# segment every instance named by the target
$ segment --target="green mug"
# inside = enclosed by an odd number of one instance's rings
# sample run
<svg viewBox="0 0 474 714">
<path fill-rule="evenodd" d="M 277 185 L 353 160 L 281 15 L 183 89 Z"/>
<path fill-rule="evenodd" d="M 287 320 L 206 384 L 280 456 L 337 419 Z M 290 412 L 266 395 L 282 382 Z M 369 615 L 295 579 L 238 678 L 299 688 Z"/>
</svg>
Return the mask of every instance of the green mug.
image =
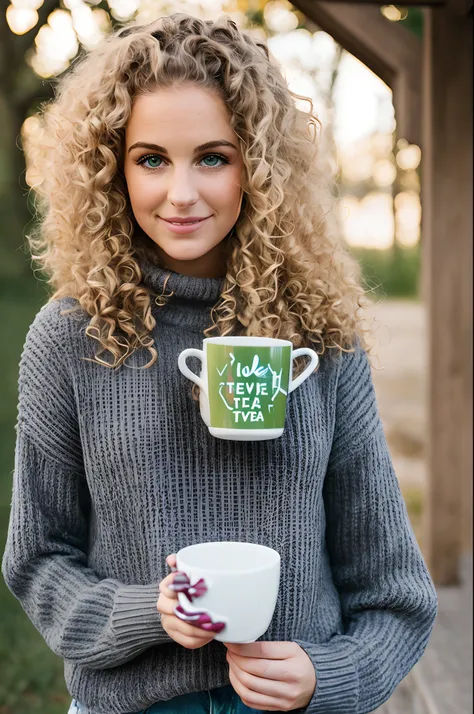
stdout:
<svg viewBox="0 0 474 714">
<path fill-rule="evenodd" d="M 318 366 L 318 354 L 310 348 L 301 348 L 294 350 L 291 341 L 280 339 L 240 336 L 203 339 L 203 350 L 188 348 L 179 354 L 178 365 L 181 373 L 200 387 L 200 407 L 201 415 L 211 434 L 216 437 L 229 440 L 250 441 L 280 438 L 284 429 L 288 394 L 295 390 Z M 292 379 L 293 359 L 302 355 L 310 356 L 310 362 L 298 378 Z M 202 365 L 200 377 L 191 371 L 185 361 L 191 356 L 199 357 Z"/>
</svg>

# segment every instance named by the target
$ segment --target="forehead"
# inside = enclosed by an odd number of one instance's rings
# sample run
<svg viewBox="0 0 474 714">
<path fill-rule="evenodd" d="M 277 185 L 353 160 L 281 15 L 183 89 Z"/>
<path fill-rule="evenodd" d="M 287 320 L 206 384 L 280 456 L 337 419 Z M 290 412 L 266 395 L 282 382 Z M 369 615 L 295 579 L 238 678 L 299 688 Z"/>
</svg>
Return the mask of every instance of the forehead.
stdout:
<svg viewBox="0 0 474 714">
<path fill-rule="evenodd" d="M 126 129 L 126 141 L 128 145 L 136 141 L 150 141 L 163 145 L 167 142 L 193 142 L 197 145 L 214 139 L 236 139 L 230 123 L 229 113 L 221 97 L 213 90 L 195 85 L 184 85 L 157 89 L 152 93 L 136 97 Z"/>
</svg>

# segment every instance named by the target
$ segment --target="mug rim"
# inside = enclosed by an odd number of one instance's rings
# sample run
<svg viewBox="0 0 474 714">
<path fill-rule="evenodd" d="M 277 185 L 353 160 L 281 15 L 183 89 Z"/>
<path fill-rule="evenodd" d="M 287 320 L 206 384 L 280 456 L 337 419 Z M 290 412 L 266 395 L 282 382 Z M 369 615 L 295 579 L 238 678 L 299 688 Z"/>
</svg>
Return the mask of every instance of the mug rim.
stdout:
<svg viewBox="0 0 474 714">
<path fill-rule="evenodd" d="M 251 336 L 220 336 L 222 337 L 205 338 L 203 341 L 204 344 L 225 344 L 233 346 L 237 346 L 243 344 L 250 346 L 270 347 L 285 346 L 291 346 L 293 349 L 293 344 L 291 341 L 278 338 L 261 337 Z"/>
<path fill-rule="evenodd" d="M 239 541 L 212 541 L 208 542 L 191 544 L 180 549 L 176 554 L 178 556 L 185 561 L 186 555 L 183 556 L 184 551 L 187 551 L 197 547 L 215 546 L 217 544 L 229 543 L 253 547 L 266 550 L 272 553 L 271 561 L 262 566 L 245 569 L 235 570 L 206 568 L 200 568 L 206 572 L 218 575 L 218 574 L 235 575 L 243 572 L 247 573 L 260 572 L 274 567 L 281 562 L 281 556 L 276 550 L 268 546 L 256 543 L 251 543 Z M 190 569 L 199 569 L 199 566 L 184 562 L 184 565 Z"/>
</svg>

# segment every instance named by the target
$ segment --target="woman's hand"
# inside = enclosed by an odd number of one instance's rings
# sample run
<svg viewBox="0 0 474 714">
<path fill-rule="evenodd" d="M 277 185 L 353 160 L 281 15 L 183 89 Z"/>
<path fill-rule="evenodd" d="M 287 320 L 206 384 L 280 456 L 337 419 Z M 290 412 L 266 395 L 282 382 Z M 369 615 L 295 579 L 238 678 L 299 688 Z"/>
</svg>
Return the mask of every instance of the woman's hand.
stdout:
<svg viewBox="0 0 474 714">
<path fill-rule="evenodd" d="M 288 711 L 307 706 L 314 694 L 316 683 L 315 669 L 308 655 L 298 644 L 291 642 L 259 641 L 249 644 L 236 644 L 224 642 L 228 650 L 226 657 L 229 667 L 230 683 L 245 705 L 255 709 L 267 711 Z"/>
<path fill-rule="evenodd" d="M 217 623 L 213 624 L 210 617 L 205 614 L 195 617 L 195 623 L 187 622 L 181 619 L 175 613 L 175 607 L 179 607 L 178 590 L 182 591 L 190 587 L 189 582 L 184 574 L 179 574 L 175 571 L 171 573 L 162 580 L 159 586 L 160 594 L 157 604 L 157 609 L 161 616 L 163 627 L 170 637 L 179 644 L 188 649 L 197 649 L 209 643 L 215 636 L 216 632 L 222 629 Z M 171 554 L 166 559 L 167 565 L 176 570 L 176 554 Z M 206 587 L 202 586 L 199 592 L 193 591 L 193 597 L 198 597 Z M 175 584 L 176 590 L 170 589 L 175 577 L 181 584 Z M 186 611 L 180 608 L 180 612 L 186 617 Z"/>
</svg>

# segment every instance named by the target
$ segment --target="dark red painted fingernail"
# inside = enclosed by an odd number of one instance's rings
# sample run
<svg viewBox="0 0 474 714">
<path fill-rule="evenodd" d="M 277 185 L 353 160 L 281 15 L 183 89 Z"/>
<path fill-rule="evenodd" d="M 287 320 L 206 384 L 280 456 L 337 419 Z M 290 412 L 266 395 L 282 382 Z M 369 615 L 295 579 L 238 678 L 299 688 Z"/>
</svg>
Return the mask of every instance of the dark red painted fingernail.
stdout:
<svg viewBox="0 0 474 714">
<path fill-rule="evenodd" d="M 212 631 L 217 633 L 221 631 L 225 628 L 225 623 L 221 622 L 211 623 L 205 623 L 199 626 L 203 629 L 207 631 Z"/>
<path fill-rule="evenodd" d="M 189 578 L 186 574 L 179 572 L 175 577 L 172 584 L 168 587 L 175 592 L 181 592 L 186 595 L 186 596 L 191 603 L 194 597 L 195 598 L 202 596 L 208 591 L 203 578 L 201 578 L 198 582 L 191 586 Z"/>
<path fill-rule="evenodd" d="M 188 590 L 190 585 L 190 581 L 187 575 L 184 573 L 177 571 L 174 578 L 172 583 L 168 586 L 170 590 L 177 592 L 182 592 Z"/>
<path fill-rule="evenodd" d="M 177 605 L 174 609 L 174 614 L 182 620 L 191 624 L 195 622 L 199 622 L 201 617 L 207 618 L 211 619 L 206 613 L 201 611 L 191 612 L 187 612 L 181 605 Z M 205 618 L 203 621 L 207 621 Z"/>
<path fill-rule="evenodd" d="M 201 627 L 202 625 L 212 623 L 212 620 L 210 616 L 204 613 L 204 614 L 200 615 L 198 619 L 194 621 L 189 623 L 198 627 Z"/>
<path fill-rule="evenodd" d="M 195 597 L 199 597 L 203 595 L 207 592 L 207 587 L 203 578 L 202 578 L 196 583 L 188 588 L 188 596 Z"/>
</svg>

